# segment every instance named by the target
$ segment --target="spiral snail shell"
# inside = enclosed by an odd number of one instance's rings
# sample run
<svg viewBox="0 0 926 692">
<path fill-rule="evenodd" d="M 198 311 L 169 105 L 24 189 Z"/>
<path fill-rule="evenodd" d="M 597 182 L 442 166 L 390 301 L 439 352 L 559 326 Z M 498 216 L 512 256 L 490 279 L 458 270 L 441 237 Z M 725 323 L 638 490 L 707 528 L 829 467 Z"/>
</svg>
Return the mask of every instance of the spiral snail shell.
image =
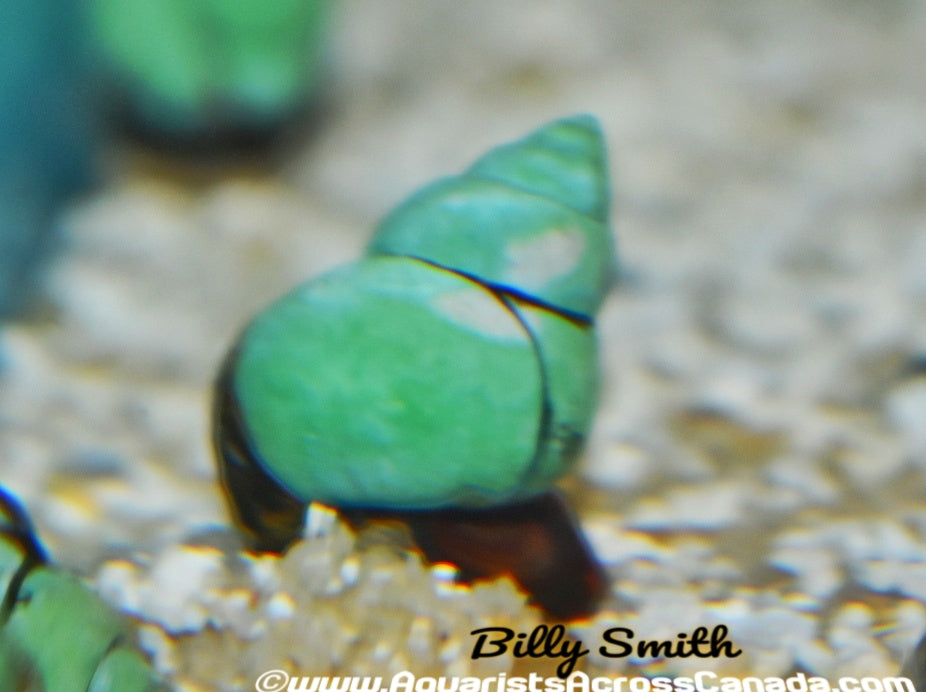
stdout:
<svg viewBox="0 0 926 692">
<path fill-rule="evenodd" d="M 523 139 L 492 150 L 462 174 L 440 180 L 415 193 L 382 221 L 360 260 L 302 284 L 258 314 L 244 330 L 221 369 L 215 412 L 215 439 L 223 481 L 238 523 L 264 548 L 279 550 L 300 534 L 304 505 L 314 500 L 346 509 L 394 512 L 485 511 L 533 501 L 547 493 L 573 461 L 593 419 L 599 383 L 593 317 L 610 285 L 615 259 L 608 219 L 608 185 L 603 141 L 596 121 L 588 115 L 555 121 Z"/>
</svg>

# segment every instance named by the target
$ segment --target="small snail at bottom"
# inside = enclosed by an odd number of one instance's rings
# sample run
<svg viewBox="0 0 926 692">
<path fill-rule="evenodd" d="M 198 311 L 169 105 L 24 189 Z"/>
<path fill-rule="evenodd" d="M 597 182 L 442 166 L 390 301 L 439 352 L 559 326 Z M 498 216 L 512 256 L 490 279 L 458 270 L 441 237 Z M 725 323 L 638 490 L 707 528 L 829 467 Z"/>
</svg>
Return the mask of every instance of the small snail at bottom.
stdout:
<svg viewBox="0 0 926 692">
<path fill-rule="evenodd" d="M 57 692 L 154 692 L 168 689 L 132 642 L 134 638 L 128 619 L 108 607 L 75 576 L 49 565 L 27 515 L 17 500 L 0 486 L 0 690 L 53 690 Z"/>
<path fill-rule="evenodd" d="M 299 286 L 258 314 L 242 333 L 220 369 L 214 409 L 214 439 L 222 481 L 236 521 L 260 550 L 281 551 L 302 534 L 306 504 L 315 501 L 337 507 L 354 523 L 364 518 L 395 517 L 406 521 L 426 558 L 458 564 L 465 579 L 510 573 L 550 615 L 562 618 L 588 614 L 605 591 L 606 577 L 553 484 L 573 463 L 594 417 L 599 379 L 594 317 L 614 277 L 615 253 L 608 223 L 609 191 L 604 143 L 595 118 L 578 116 L 553 122 L 518 141 L 493 149 L 460 175 L 436 181 L 410 197 L 380 223 L 363 258 Z"/>
</svg>

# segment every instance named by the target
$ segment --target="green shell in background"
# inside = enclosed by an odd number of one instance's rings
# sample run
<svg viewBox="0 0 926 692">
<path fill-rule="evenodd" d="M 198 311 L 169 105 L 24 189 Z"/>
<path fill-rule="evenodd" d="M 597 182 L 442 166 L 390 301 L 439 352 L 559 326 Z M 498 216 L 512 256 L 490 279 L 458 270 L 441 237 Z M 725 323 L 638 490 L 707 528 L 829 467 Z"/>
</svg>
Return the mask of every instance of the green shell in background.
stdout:
<svg viewBox="0 0 926 692">
<path fill-rule="evenodd" d="M 76 577 L 45 564 L 44 551 L 38 543 L 27 516 L 14 498 L 0 488 L 0 644 L 0 690 L 24 689 L 51 690 L 58 692 L 153 692 L 166 689 L 144 658 L 132 645 L 133 634 L 127 619 L 110 609 Z"/>
<path fill-rule="evenodd" d="M 88 4 L 91 35 L 105 76 L 113 83 L 115 91 L 142 128 L 160 136 L 178 141 L 265 132 L 276 128 L 314 97 L 322 75 L 326 31 L 333 0 L 157 0 L 93 0 Z"/>
<path fill-rule="evenodd" d="M 402 204 L 378 227 L 364 259 L 301 285 L 259 314 L 243 333 L 223 367 L 216 406 L 215 437 L 223 478 L 237 519 L 261 544 L 279 549 L 297 536 L 301 523 L 280 529 L 282 508 L 320 501 L 341 507 L 423 510 L 501 506 L 543 494 L 570 466 L 590 426 L 596 406 L 598 375 L 593 317 L 613 279 L 615 256 L 608 221 L 608 180 L 603 139 L 595 118 L 580 115 L 551 123 L 522 140 L 492 150 L 462 175 L 435 182 Z"/>
</svg>

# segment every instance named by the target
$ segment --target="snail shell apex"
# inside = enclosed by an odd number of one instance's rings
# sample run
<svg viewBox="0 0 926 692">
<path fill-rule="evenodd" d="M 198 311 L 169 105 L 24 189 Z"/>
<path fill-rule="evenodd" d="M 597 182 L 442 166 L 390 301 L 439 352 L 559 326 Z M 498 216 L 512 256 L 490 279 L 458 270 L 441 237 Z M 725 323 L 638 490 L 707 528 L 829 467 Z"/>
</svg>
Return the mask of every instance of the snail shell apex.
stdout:
<svg viewBox="0 0 926 692">
<path fill-rule="evenodd" d="M 553 122 L 521 140 L 493 149 L 460 175 L 440 180 L 416 193 L 383 220 L 370 242 L 368 253 L 418 257 L 477 277 L 480 281 L 526 294 L 560 309 L 592 317 L 612 284 L 616 259 L 608 222 L 609 199 L 605 147 L 596 119 L 584 115 Z"/>
</svg>

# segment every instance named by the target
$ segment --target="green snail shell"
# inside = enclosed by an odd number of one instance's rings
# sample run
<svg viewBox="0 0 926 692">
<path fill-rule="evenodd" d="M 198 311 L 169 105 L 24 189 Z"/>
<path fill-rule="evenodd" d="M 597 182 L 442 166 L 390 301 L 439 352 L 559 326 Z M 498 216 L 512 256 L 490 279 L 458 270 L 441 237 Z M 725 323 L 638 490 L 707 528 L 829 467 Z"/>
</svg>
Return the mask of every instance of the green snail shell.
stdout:
<svg viewBox="0 0 926 692">
<path fill-rule="evenodd" d="M 604 146 L 597 122 L 587 115 L 553 122 L 520 141 L 494 149 L 461 175 L 436 182 L 413 196 L 381 222 L 363 259 L 299 286 L 260 313 L 245 329 L 223 368 L 216 413 L 216 441 L 227 489 L 238 518 L 258 533 L 265 528 L 249 520 L 248 481 L 236 480 L 244 465 L 252 465 L 298 502 L 320 501 L 339 506 L 412 510 L 497 505 L 538 495 L 567 470 L 590 426 L 597 398 L 598 375 L 593 316 L 610 284 L 614 265 L 613 240 L 607 223 L 608 191 Z"/>
<path fill-rule="evenodd" d="M 86 5 L 87 29 L 98 65 L 138 123 L 148 133 L 194 147 L 214 138 L 255 135 L 281 126 L 317 94 L 324 71 L 325 36 L 334 2 L 330 0 L 273 0 L 160 0 L 156 2 L 126 2 L 122 0 L 90 0 Z"/>
<path fill-rule="evenodd" d="M 107 692 L 153 692 L 166 689 L 138 650 L 131 645 L 131 633 L 128 620 L 108 607 L 75 576 L 46 564 L 44 552 L 34 534 L 31 523 L 15 498 L 0 487 L 0 652 L 0 689 L 24 689 L 27 680 L 45 690 Z"/>
<path fill-rule="evenodd" d="M 611 285 L 615 263 L 612 237 L 608 225 L 608 179 L 603 142 L 596 120 L 586 115 L 551 123 L 523 140 L 493 149 L 461 175 L 437 181 L 412 196 L 384 219 L 371 241 L 367 253 L 417 257 L 474 276 L 484 283 L 528 295 L 559 310 L 593 316 Z"/>
</svg>

